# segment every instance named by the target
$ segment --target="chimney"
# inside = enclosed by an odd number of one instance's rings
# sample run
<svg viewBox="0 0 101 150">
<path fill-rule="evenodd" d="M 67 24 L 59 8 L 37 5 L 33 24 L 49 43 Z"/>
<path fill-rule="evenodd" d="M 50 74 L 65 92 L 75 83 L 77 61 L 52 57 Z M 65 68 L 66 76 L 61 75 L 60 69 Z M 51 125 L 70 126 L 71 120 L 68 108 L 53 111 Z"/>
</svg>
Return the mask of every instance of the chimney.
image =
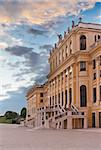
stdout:
<svg viewBox="0 0 101 150">
<path fill-rule="evenodd" d="M 74 28 L 75 24 L 74 25 L 74 21 L 72 21 L 72 28 Z"/>
</svg>

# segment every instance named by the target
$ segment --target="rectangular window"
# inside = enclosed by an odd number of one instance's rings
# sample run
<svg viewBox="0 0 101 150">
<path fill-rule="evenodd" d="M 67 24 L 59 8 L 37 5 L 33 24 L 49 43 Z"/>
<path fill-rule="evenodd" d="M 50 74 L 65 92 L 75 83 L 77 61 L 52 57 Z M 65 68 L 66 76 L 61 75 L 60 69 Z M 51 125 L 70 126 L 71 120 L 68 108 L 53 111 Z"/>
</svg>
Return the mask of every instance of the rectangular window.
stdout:
<svg viewBox="0 0 101 150">
<path fill-rule="evenodd" d="M 43 99 L 41 99 L 40 102 L 43 103 Z"/>
<path fill-rule="evenodd" d="M 57 63 L 57 55 L 56 58 L 56 68 L 58 66 Z"/>
<path fill-rule="evenodd" d="M 63 105 L 63 90 L 62 92 L 62 107 Z"/>
<path fill-rule="evenodd" d="M 54 105 L 54 95 L 53 97 L 53 107 Z"/>
<path fill-rule="evenodd" d="M 93 69 L 97 68 L 96 67 L 96 62 L 94 58 L 93 63 Z"/>
<path fill-rule="evenodd" d="M 40 93 L 40 97 L 43 97 L 43 93 Z"/>
<path fill-rule="evenodd" d="M 62 60 L 64 60 L 64 50 L 62 50 Z"/>
<path fill-rule="evenodd" d="M 99 112 L 99 128 L 101 128 L 101 112 Z"/>
<path fill-rule="evenodd" d="M 51 105 L 51 96 L 50 98 L 50 107 Z"/>
<path fill-rule="evenodd" d="M 86 71 L 86 62 L 85 61 L 81 61 L 80 64 L 80 71 Z"/>
<path fill-rule="evenodd" d="M 57 103 L 57 95 L 55 95 L 55 106 Z"/>
<path fill-rule="evenodd" d="M 59 65 L 61 62 L 61 54 L 59 52 Z"/>
<path fill-rule="evenodd" d="M 97 41 L 96 36 L 95 34 L 95 43 Z"/>
<path fill-rule="evenodd" d="M 70 87 L 69 92 L 69 103 L 71 106 L 72 100 L 72 89 Z"/>
<path fill-rule="evenodd" d="M 99 75 L 101 78 L 101 69 L 100 71 L 100 75 Z"/>
<path fill-rule="evenodd" d="M 93 88 L 93 102 L 96 103 L 96 88 Z"/>
<path fill-rule="evenodd" d="M 67 45 L 65 49 L 66 59 L 68 55 L 67 50 L 68 52 L 68 47 Z"/>
<path fill-rule="evenodd" d="M 62 82 L 63 80 L 63 73 L 62 71 L 61 76 Z"/>
<path fill-rule="evenodd" d="M 58 95 L 58 104 L 60 104 L 60 92 Z"/>
<path fill-rule="evenodd" d="M 67 98 L 68 100 L 67 94 L 67 90 L 65 90 L 65 103 L 67 106 Z"/>
<path fill-rule="evenodd" d="M 95 113 L 92 113 L 92 126 L 94 129 L 95 125 Z"/>
<path fill-rule="evenodd" d="M 100 102 L 101 100 L 101 84 L 100 86 Z"/>
<path fill-rule="evenodd" d="M 96 73 L 94 73 L 93 76 L 93 80 L 97 79 L 96 78 Z"/>
<path fill-rule="evenodd" d="M 98 41 L 100 39 L 100 35 L 98 35 Z"/>
<path fill-rule="evenodd" d="M 101 64 L 101 55 L 100 57 L 100 66 Z"/>
</svg>

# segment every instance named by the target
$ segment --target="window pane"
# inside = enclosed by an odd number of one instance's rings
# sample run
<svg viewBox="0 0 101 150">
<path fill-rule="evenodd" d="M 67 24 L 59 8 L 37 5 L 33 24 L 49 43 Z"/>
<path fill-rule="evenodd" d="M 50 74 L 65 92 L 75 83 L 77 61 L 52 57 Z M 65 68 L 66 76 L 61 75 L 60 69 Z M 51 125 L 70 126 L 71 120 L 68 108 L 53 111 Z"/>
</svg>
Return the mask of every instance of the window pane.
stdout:
<svg viewBox="0 0 101 150">
<path fill-rule="evenodd" d="M 96 103 L 96 88 L 93 88 L 93 102 Z"/>
<path fill-rule="evenodd" d="M 84 35 L 83 34 L 80 38 L 80 50 L 86 50 L 86 36 Z"/>
<path fill-rule="evenodd" d="M 80 71 L 86 71 L 86 62 L 85 61 L 81 61 L 80 64 Z"/>
</svg>

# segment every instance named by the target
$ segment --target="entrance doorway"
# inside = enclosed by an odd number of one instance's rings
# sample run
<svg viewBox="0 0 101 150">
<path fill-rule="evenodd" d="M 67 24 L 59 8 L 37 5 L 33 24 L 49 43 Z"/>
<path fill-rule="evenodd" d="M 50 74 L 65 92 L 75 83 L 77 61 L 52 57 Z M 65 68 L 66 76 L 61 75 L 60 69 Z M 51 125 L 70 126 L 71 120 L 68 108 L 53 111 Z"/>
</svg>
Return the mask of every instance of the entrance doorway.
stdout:
<svg viewBox="0 0 101 150">
<path fill-rule="evenodd" d="M 64 120 L 64 129 L 67 129 L 67 120 L 68 119 Z"/>
<path fill-rule="evenodd" d="M 99 128 L 101 128 L 101 112 L 99 112 Z"/>
<path fill-rule="evenodd" d="M 92 126 L 94 129 L 95 125 L 95 113 L 92 113 Z"/>
<path fill-rule="evenodd" d="M 84 128 L 84 118 L 82 118 L 82 128 Z"/>
</svg>

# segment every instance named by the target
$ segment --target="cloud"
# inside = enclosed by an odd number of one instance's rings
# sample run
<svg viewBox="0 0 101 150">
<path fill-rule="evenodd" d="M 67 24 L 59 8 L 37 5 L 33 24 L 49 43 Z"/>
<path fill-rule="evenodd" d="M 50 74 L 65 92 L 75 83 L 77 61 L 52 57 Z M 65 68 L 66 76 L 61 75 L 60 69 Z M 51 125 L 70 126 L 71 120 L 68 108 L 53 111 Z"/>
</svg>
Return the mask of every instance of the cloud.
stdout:
<svg viewBox="0 0 101 150">
<path fill-rule="evenodd" d="M 21 56 L 26 54 L 30 52 L 31 50 L 32 52 L 32 48 L 25 47 L 21 46 L 15 46 L 11 47 L 5 48 L 5 52 L 6 51 L 13 55 L 17 56 Z"/>
<path fill-rule="evenodd" d="M 36 36 L 38 35 L 42 35 L 47 36 L 45 35 L 49 32 L 48 31 L 44 31 L 37 29 L 32 28 L 28 30 L 28 32 Z"/>
<path fill-rule="evenodd" d="M 43 45 L 38 48 L 43 49 L 44 49 L 48 51 L 50 51 L 51 50 L 53 46 L 49 44 L 44 44 L 46 45 Z"/>
<path fill-rule="evenodd" d="M 0 95 L 0 101 L 2 101 L 6 99 L 10 98 L 10 95 L 4 94 L 6 95 Z"/>
<path fill-rule="evenodd" d="M 11 84 L 10 83 L 8 84 L 2 85 L 3 88 L 7 89 L 11 88 Z"/>
<path fill-rule="evenodd" d="M 10 110 L 15 111 L 19 113 L 20 113 L 21 109 L 26 106 L 26 99 L 25 98 L 26 88 L 23 87 L 21 88 L 17 91 L 13 92 L 8 92 L 8 95 L 11 95 L 8 97 L 4 97 L 6 98 L 2 101 L 1 99 L 0 102 L 0 112 L 1 114 L 5 114 L 6 111 Z"/>
<path fill-rule="evenodd" d="M 31 67 L 31 68 L 35 69 L 35 66 L 39 63 L 40 55 L 39 54 L 35 52 L 32 52 L 28 54 L 25 56 L 26 61 L 24 63 L 27 67 Z"/>
<path fill-rule="evenodd" d="M 6 62 L 7 57 L 5 56 L 0 56 L 0 61 L 4 62 L 5 60 Z"/>
<path fill-rule="evenodd" d="M 13 62 L 6 62 L 6 65 L 12 68 L 12 69 L 20 67 L 21 63 L 20 61 L 16 61 L 15 63 Z"/>
<path fill-rule="evenodd" d="M 81 0 L 60 0 L 40 0 L 13 0 L 11 1 L 0 1 L 0 18 L 1 22 L 15 22 L 15 20 L 19 22 L 23 20 L 24 21 L 26 21 L 30 23 L 39 24 L 44 24 L 48 22 L 53 20 L 53 19 L 58 17 L 60 16 L 64 16 L 68 13 L 72 14 L 73 16 L 74 14 L 77 15 L 80 11 L 81 9 L 84 10 L 91 8 L 92 8 L 97 0 Z"/>
<path fill-rule="evenodd" d="M 4 50 L 8 52 L 12 55 L 15 56 L 19 56 L 20 60 L 18 61 L 19 60 L 12 62 L 7 61 L 6 65 L 7 65 L 13 70 L 12 79 L 13 79 L 11 83 L 9 85 L 9 81 L 7 85 L 4 84 L 3 88 L 3 92 L 5 89 L 5 93 L 6 95 L 8 91 L 16 91 L 24 85 L 27 87 L 30 85 L 34 84 L 35 82 L 42 83 L 46 80 L 46 77 L 48 73 L 49 69 L 48 61 L 49 51 L 40 50 L 42 51 L 39 53 L 33 51 L 33 49 L 25 47 L 18 46 L 14 46 L 14 47 L 7 48 Z M 46 48 L 51 45 L 44 45 L 43 48 Z M 22 56 L 24 59 L 23 61 L 19 61 L 22 60 Z M 7 86 L 10 85 L 10 88 Z"/>
<path fill-rule="evenodd" d="M 101 19 L 101 15 L 97 16 L 94 16 L 94 18 L 99 19 Z"/>
<path fill-rule="evenodd" d="M 0 42 L 0 49 L 6 49 L 4 48 L 8 47 L 7 43 L 3 42 Z"/>
</svg>

